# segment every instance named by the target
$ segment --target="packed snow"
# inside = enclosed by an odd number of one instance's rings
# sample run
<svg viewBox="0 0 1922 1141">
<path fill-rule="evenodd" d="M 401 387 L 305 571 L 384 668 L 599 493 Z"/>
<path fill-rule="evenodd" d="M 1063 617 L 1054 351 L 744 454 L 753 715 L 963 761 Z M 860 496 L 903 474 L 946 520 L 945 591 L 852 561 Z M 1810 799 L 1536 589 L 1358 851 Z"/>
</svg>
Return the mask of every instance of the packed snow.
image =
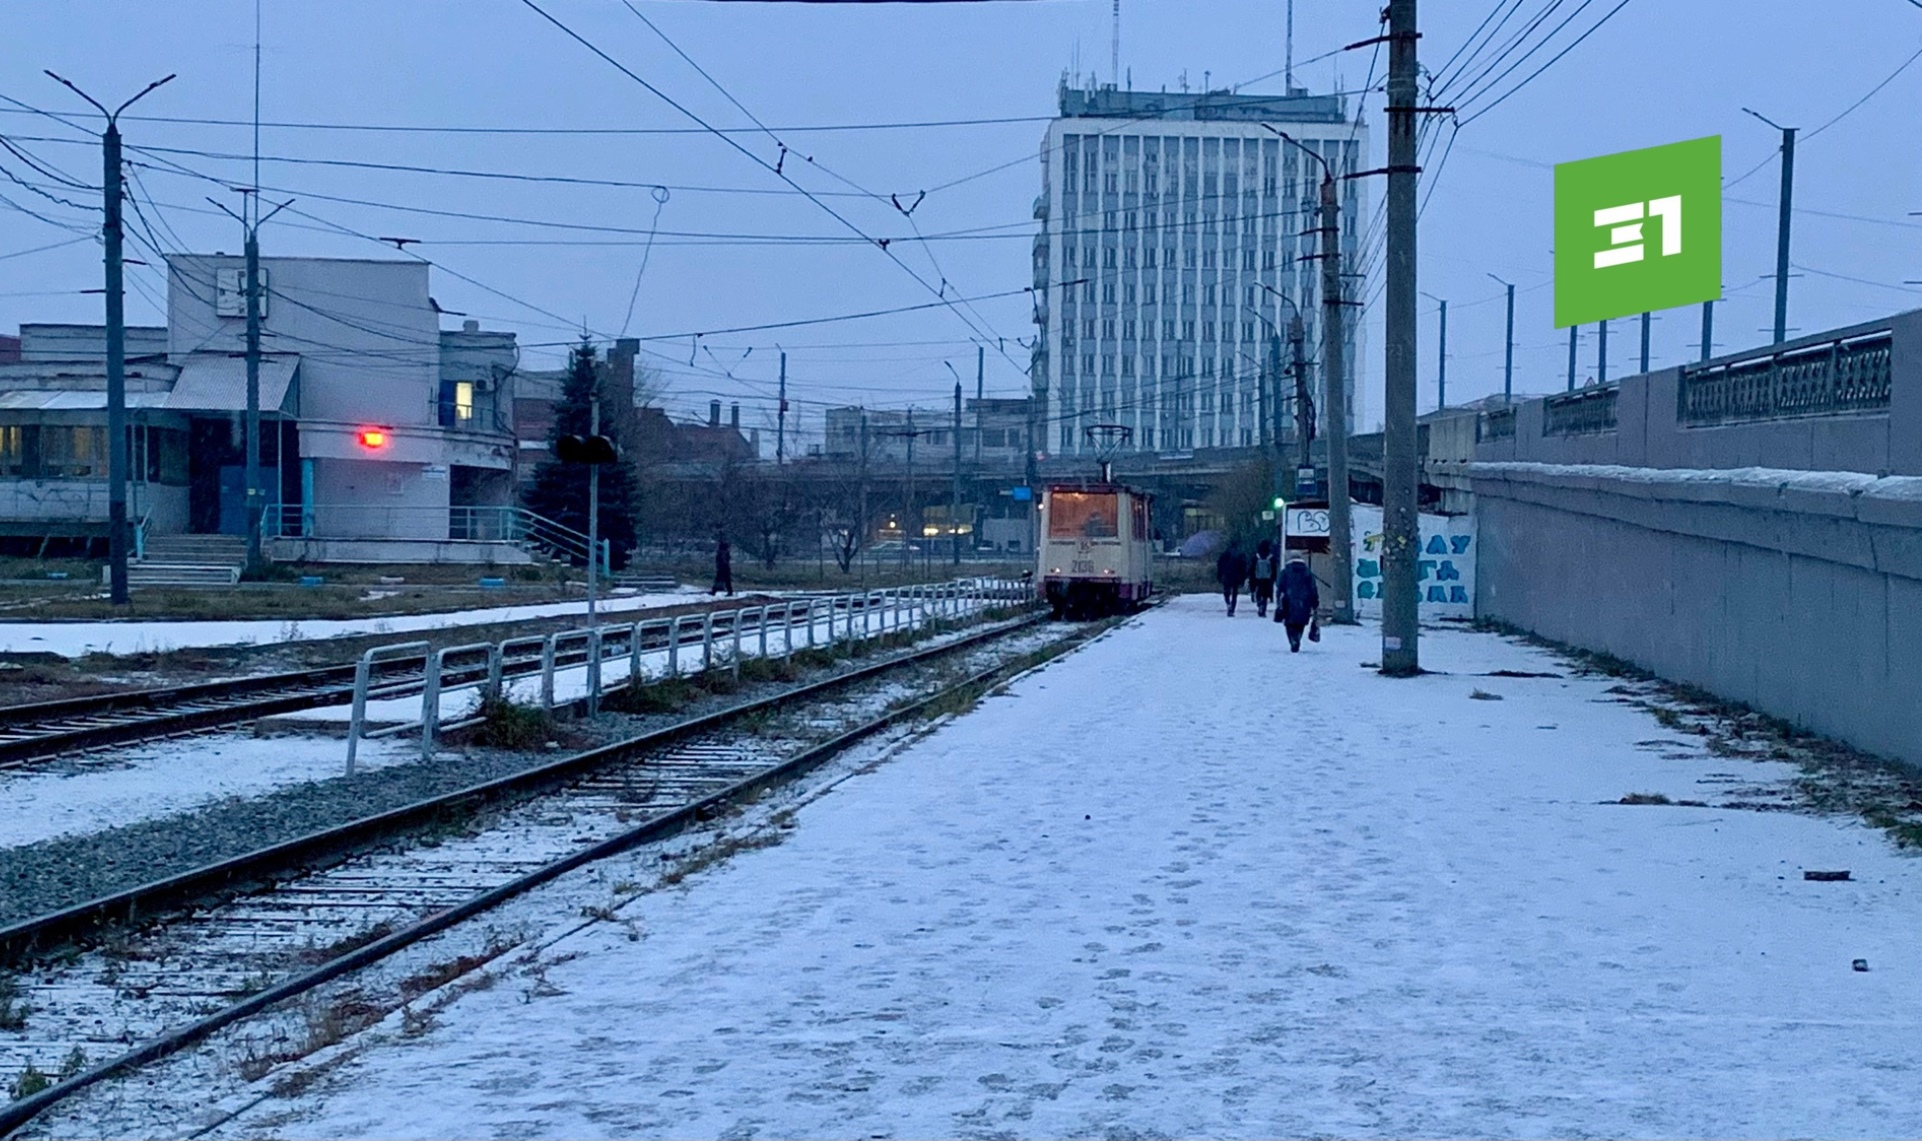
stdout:
<svg viewBox="0 0 1922 1141">
<path fill-rule="evenodd" d="M 463 626 L 489 625 L 586 614 L 586 601 L 460 610 L 343 620 L 316 620 L 41 622 L 0 622 L 0 653 L 51 653 L 74 659 L 90 653 L 123 655 L 209 647 L 264 645 L 372 634 L 398 634 Z M 684 591 L 619 595 L 601 600 L 597 606 L 602 614 L 620 614 L 681 605 L 705 596 L 704 592 Z"/>
<path fill-rule="evenodd" d="M 1897 856 L 1879 831 L 1786 813 L 1613 803 L 1633 791 L 1712 800 L 1719 773 L 1787 780 L 1788 766 L 1708 756 L 1608 694 L 1609 678 L 1486 676 L 1496 669 L 1566 674 L 1565 662 L 1488 634 L 1424 631 L 1425 677 L 1389 681 L 1373 671 L 1378 631 L 1340 627 L 1291 656 L 1277 626 L 1189 595 L 1035 674 L 805 806 L 778 846 L 745 852 L 549 946 L 541 987 L 476 989 L 445 1007 L 434 1029 L 370 1042 L 292 1097 L 268 1097 L 219 1131 L 231 1136 L 629 1136 L 1918 1135 L 1922 1124 L 1922 950 L 1912 936 L 1922 864 Z M 640 855 L 579 874 L 651 880 Z M 1852 869 L 1853 882 L 1804 882 L 1802 869 Z"/>
</svg>

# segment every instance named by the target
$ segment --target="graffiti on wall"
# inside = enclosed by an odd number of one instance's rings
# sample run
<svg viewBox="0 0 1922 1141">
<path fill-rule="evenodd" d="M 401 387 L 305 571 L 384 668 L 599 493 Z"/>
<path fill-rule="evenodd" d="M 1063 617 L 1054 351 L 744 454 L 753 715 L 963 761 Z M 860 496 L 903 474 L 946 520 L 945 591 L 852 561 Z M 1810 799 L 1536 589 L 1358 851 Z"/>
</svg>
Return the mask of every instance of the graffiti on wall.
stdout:
<svg viewBox="0 0 1922 1141">
<path fill-rule="evenodd" d="M 1476 534 L 1473 516 L 1419 515 L 1420 549 L 1417 565 L 1419 612 L 1423 618 L 1474 618 Z M 1358 504 L 1353 508 L 1354 594 L 1358 616 L 1378 617 L 1381 609 L 1382 575 L 1382 524 L 1380 507 Z"/>
</svg>

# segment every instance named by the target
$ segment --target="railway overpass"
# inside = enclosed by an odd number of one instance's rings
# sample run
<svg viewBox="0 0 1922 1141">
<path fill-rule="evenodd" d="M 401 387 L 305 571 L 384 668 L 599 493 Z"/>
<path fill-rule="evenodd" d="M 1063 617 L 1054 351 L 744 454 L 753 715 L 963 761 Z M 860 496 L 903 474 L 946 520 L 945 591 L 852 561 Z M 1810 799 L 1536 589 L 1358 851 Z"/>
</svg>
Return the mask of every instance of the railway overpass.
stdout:
<svg viewBox="0 0 1922 1141">
<path fill-rule="evenodd" d="M 1922 310 L 1486 412 L 1442 430 L 1458 456 L 1473 427 L 1472 458 L 1430 455 L 1428 480 L 1469 486 L 1479 522 L 1478 614 L 1625 661 L 1877 753 L 1922 766 Z"/>
</svg>

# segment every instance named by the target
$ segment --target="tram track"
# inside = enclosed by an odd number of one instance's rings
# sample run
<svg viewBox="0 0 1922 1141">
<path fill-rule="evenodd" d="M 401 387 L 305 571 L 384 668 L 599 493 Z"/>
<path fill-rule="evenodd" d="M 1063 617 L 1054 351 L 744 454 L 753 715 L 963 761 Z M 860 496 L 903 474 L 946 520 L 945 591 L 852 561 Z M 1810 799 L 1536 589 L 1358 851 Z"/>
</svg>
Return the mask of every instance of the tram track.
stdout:
<svg viewBox="0 0 1922 1141">
<path fill-rule="evenodd" d="M 55 973 L 33 989 L 43 1003 L 51 995 L 66 1026 L 140 1024 L 151 1029 L 115 1056 L 0 1109 L 0 1133 L 11 1131 L 81 1090 L 184 1049 L 222 1029 L 400 952 L 575 869 L 700 824 L 957 695 L 984 689 L 1033 664 L 1031 653 L 997 655 L 1004 640 L 1034 629 L 1042 614 L 1017 619 L 515 774 L 323 831 L 0 930 L 0 955 L 15 963 L 34 956 Z M 960 660 L 967 675 L 874 714 L 874 687 L 921 666 Z M 123 940 L 112 957 L 96 949 L 49 968 L 46 950 L 97 936 L 107 927 L 158 914 L 174 917 Z M 450 842 L 394 844 L 433 828 L 455 831 L 490 812 L 487 824 Z M 1077 644 L 1101 628 L 1086 627 L 1045 643 L 1054 653 Z"/>
</svg>

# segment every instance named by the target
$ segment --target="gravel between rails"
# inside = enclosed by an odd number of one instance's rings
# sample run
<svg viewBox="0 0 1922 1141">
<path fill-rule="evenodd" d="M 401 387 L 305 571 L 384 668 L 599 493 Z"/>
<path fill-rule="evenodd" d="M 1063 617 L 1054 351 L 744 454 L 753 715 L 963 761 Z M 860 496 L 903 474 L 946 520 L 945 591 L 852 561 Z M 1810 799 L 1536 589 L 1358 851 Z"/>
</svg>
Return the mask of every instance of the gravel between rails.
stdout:
<svg viewBox="0 0 1922 1141">
<path fill-rule="evenodd" d="M 556 751 L 518 752 L 471 747 L 441 754 L 433 760 L 285 787 L 258 798 L 232 798 L 176 815 L 159 817 L 83 836 L 71 836 L 0 851 L 0 924 L 24 920 L 362 817 L 531 768 L 562 755 Z M 730 693 L 701 696 L 672 713 L 640 715 L 609 713 L 594 721 L 560 722 L 554 736 L 571 752 L 622 739 L 791 688 L 790 682 L 746 682 Z M 950 659 L 940 659 L 860 684 L 890 694 L 930 674 L 950 669 Z M 801 675 L 804 682 L 848 673 L 874 660 L 865 657 Z"/>
</svg>

